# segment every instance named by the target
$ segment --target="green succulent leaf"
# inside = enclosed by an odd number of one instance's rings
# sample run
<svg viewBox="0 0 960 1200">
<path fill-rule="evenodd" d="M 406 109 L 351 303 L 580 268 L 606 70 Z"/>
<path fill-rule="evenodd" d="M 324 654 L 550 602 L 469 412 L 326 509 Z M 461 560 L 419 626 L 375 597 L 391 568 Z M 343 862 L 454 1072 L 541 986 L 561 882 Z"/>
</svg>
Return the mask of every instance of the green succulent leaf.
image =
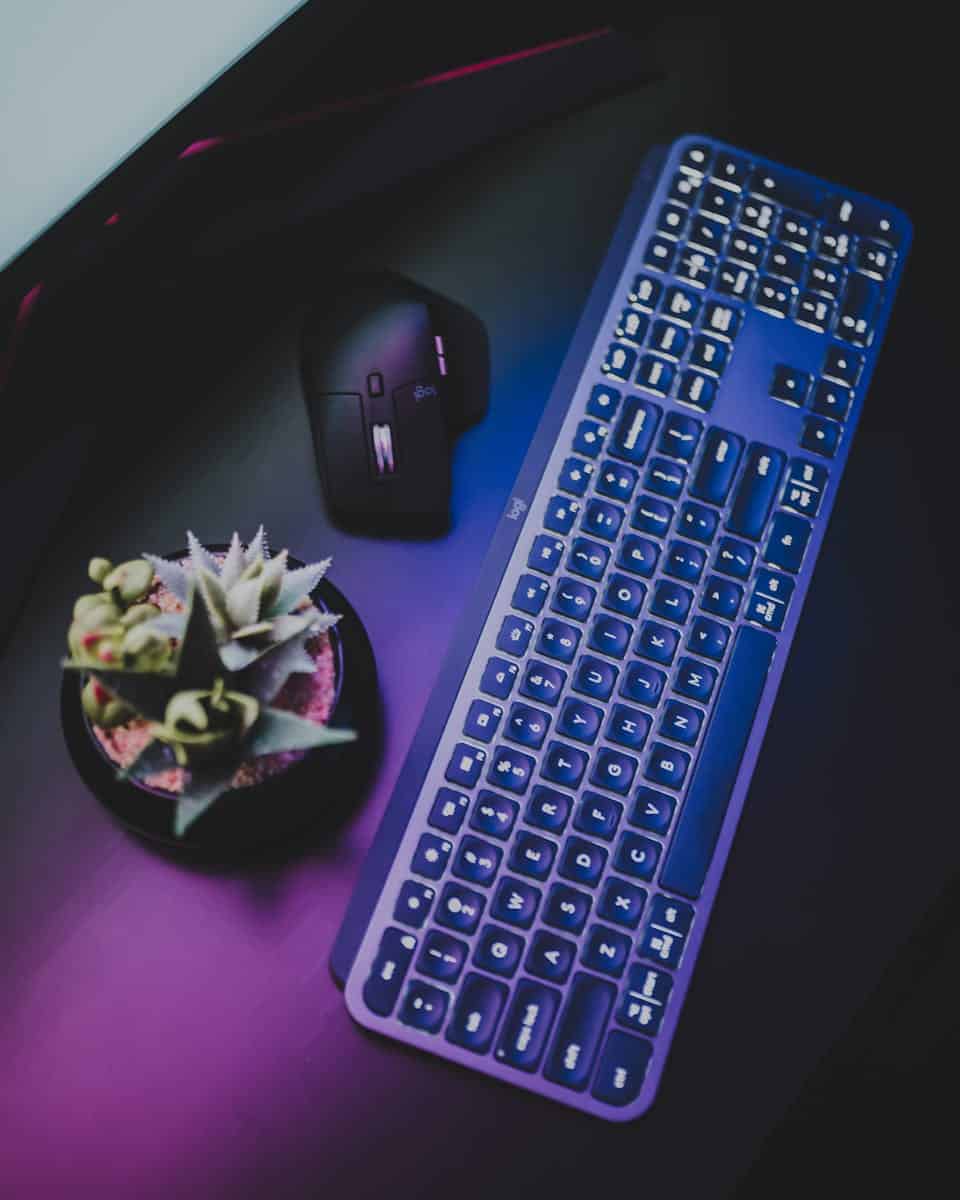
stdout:
<svg viewBox="0 0 960 1200">
<path fill-rule="evenodd" d="M 213 680 L 222 673 L 216 635 L 206 605 L 198 597 L 194 588 L 189 608 L 189 612 L 177 660 L 175 683 L 175 690 L 195 688 L 208 688 Z"/>
<path fill-rule="evenodd" d="M 287 711 L 268 707 L 262 710 L 247 739 L 246 750 L 253 758 L 275 753 L 346 743 L 356 739 L 356 732 L 346 729 L 332 729 Z"/>
<path fill-rule="evenodd" d="M 284 575 L 276 598 L 263 614 L 267 617 L 274 617 L 291 612 L 301 601 L 309 596 L 326 573 L 332 560 L 328 558 L 319 562 L 289 571 Z"/>
<path fill-rule="evenodd" d="M 205 548 L 191 531 L 187 531 L 187 538 L 190 560 L 195 571 L 204 568 L 216 576 L 220 574 L 220 562 Z"/>
<path fill-rule="evenodd" d="M 257 622 L 260 616 L 261 595 L 263 591 L 265 575 L 261 575 L 255 578 L 241 581 L 236 583 L 226 591 L 225 598 L 226 611 L 232 627 L 237 628 L 253 625 Z"/>
<path fill-rule="evenodd" d="M 262 640 L 254 641 L 246 640 L 232 640 L 221 645 L 219 649 L 221 661 L 228 671 L 235 672 L 243 670 L 273 649 L 312 627 L 316 618 L 315 612 L 281 617 L 274 620 L 267 631 L 262 634 Z"/>
<path fill-rule="evenodd" d="M 177 691 L 178 685 L 173 670 L 162 672 L 141 672 L 119 668 L 97 668 L 91 673 L 118 698 L 127 702 L 140 715 L 151 720 L 162 720 L 167 701 Z M 90 672 L 92 664 L 65 659 L 62 664 L 64 670 Z"/>
<path fill-rule="evenodd" d="M 251 665 L 243 680 L 243 689 L 256 696 L 263 706 L 274 699 L 291 675 L 295 673 L 312 674 L 316 668 L 315 660 L 306 649 L 306 643 L 313 635 L 313 631 L 307 631 L 271 649 Z"/>
<path fill-rule="evenodd" d="M 228 552 L 220 568 L 220 577 L 223 587 L 228 591 L 237 581 L 245 565 L 243 548 L 238 533 L 234 531 Z"/>
<path fill-rule="evenodd" d="M 190 590 L 190 581 L 189 576 L 185 569 L 180 563 L 167 560 L 151 554 L 145 554 L 141 556 L 148 562 L 163 585 L 181 602 L 186 603 Z"/>
<path fill-rule="evenodd" d="M 249 544 L 244 554 L 244 564 L 249 565 L 259 558 L 268 559 L 270 555 L 266 532 L 262 524 L 261 524 L 252 540 Z"/>
<path fill-rule="evenodd" d="M 230 788 L 235 770 L 235 763 L 211 765 L 203 768 L 191 767 L 183 791 L 178 797 L 174 823 L 174 836 L 181 837 L 189 828 L 215 801 L 218 797 Z"/>
<path fill-rule="evenodd" d="M 274 558 L 266 561 L 261 575 L 262 587 L 262 602 L 264 610 L 272 606 L 278 597 L 287 566 L 287 551 L 283 550 Z"/>
<path fill-rule="evenodd" d="M 195 577 L 213 628 L 219 641 L 229 637 L 230 623 L 225 592 L 217 575 L 202 566 L 195 569 Z"/>
</svg>

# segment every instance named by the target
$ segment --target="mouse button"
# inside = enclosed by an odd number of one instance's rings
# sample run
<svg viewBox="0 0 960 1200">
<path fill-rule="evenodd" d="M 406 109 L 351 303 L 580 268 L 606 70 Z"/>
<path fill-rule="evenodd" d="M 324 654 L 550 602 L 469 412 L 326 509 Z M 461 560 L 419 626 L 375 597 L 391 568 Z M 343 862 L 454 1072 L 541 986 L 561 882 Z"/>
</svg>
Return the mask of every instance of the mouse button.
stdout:
<svg viewBox="0 0 960 1200">
<path fill-rule="evenodd" d="M 435 385 L 416 383 L 396 389 L 393 394 L 396 410 L 396 419 L 401 432 L 403 444 L 407 455 L 418 455 L 424 462 L 439 452 L 447 453 L 449 444 L 444 417 L 442 400 Z"/>
<path fill-rule="evenodd" d="M 367 473 L 367 461 L 364 440 L 364 425 L 361 395 L 353 393 L 326 393 L 314 396 L 310 403 L 312 422 L 325 476 L 333 491 L 346 491 L 359 473 Z"/>
</svg>

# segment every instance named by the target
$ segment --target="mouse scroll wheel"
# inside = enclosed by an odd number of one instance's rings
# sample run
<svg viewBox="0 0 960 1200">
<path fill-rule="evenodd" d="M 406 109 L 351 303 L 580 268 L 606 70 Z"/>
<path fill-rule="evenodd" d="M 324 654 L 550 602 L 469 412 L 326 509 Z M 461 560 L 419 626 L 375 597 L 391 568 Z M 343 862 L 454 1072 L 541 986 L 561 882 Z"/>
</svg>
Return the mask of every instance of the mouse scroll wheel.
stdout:
<svg viewBox="0 0 960 1200">
<path fill-rule="evenodd" d="M 396 469 L 394 444 L 392 428 L 389 423 L 380 423 L 371 425 L 371 434 L 374 466 L 377 476 L 381 477 L 394 474 Z"/>
</svg>

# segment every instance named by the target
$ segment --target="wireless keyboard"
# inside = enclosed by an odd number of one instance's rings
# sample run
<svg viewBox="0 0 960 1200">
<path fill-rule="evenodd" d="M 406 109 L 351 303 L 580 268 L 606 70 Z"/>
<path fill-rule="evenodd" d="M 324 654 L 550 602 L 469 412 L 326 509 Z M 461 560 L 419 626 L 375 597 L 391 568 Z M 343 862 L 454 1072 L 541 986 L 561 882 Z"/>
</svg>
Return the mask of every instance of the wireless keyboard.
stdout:
<svg viewBox="0 0 960 1200">
<path fill-rule="evenodd" d="M 376 888 L 346 983 L 346 1003 L 358 1023 L 391 1037 L 609 1120 L 635 1118 L 652 1103 L 707 923 L 911 240 L 907 218 L 887 205 L 700 136 L 680 139 L 641 171 L 487 560 L 479 591 L 417 736 L 369 867 Z"/>
</svg>

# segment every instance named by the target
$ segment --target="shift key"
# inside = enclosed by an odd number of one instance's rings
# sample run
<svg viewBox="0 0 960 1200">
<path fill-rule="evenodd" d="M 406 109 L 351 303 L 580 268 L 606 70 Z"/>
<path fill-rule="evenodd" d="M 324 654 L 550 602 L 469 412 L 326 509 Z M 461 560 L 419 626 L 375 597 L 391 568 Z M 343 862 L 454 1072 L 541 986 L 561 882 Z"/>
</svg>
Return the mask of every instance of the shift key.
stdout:
<svg viewBox="0 0 960 1200">
<path fill-rule="evenodd" d="M 616 987 L 611 983 L 583 973 L 577 973 L 570 989 L 567 1004 L 560 1021 L 544 1073 L 549 1080 L 575 1090 L 583 1090 L 588 1083 L 606 1025 L 616 994 Z"/>
<path fill-rule="evenodd" d="M 750 446 L 744 471 L 735 496 L 727 527 L 732 532 L 756 541 L 760 539 L 766 526 L 779 486 L 785 462 L 785 456 L 782 452 L 760 444 Z"/>
<path fill-rule="evenodd" d="M 715 427 L 709 431 L 705 440 L 702 458 L 690 491 L 693 496 L 719 506 L 725 503 L 737 469 L 744 445 L 742 437 Z"/>
</svg>

